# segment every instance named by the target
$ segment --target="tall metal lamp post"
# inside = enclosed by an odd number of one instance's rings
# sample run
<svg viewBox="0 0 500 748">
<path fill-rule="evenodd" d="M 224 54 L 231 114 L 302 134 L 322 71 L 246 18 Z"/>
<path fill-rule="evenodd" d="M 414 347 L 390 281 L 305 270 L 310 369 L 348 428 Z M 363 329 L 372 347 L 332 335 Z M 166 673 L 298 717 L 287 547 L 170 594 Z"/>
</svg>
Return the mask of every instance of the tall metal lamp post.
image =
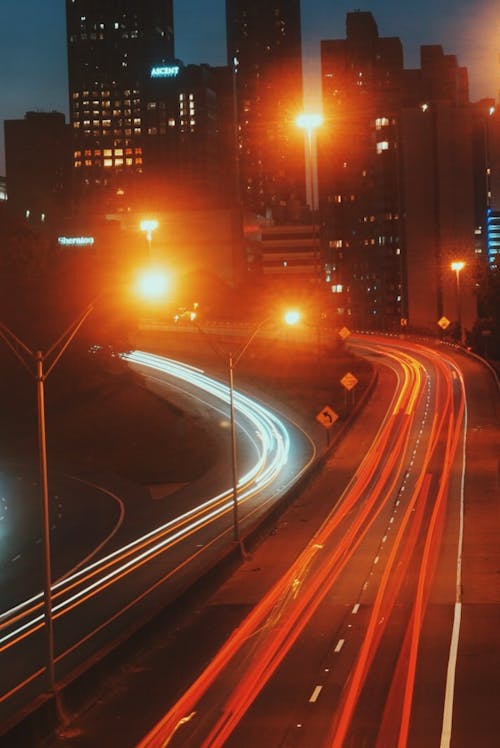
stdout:
<svg viewBox="0 0 500 748">
<path fill-rule="evenodd" d="M 158 228 L 159 224 L 158 220 L 154 219 L 143 219 L 140 224 L 140 229 L 145 232 L 148 245 L 149 260 L 151 260 L 152 239 L 152 235 L 154 231 Z"/>
<path fill-rule="evenodd" d="M 457 316 L 459 331 L 460 341 L 464 342 L 463 338 L 462 325 L 462 312 L 461 293 L 460 274 L 465 266 L 465 262 L 461 261 L 455 261 L 451 263 L 451 269 L 455 272 L 456 276 L 456 296 L 457 312 Z"/>
<path fill-rule="evenodd" d="M 315 214 L 318 207 L 317 180 L 317 158 L 315 132 L 317 128 L 323 124 L 323 118 L 321 114 L 315 113 L 303 113 L 297 116 L 296 121 L 297 126 L 303 129 L 305 134 L 305 141 L 307 157 L 306 160 L 306 183 L 308 186 L 305 192 L 309 192 L 309 203 L 311 211 L 312 235 L 315 270 L 318 273 L 319 259 L 317 256 L 318 250 L 316 242 L 316 228 Z"/>
<path fill-rule="evenodd" d="M 263 326 L 269 322 L 270 318 L 266 317 L 256 326 L 249 337 L 237 353 L 229 352 L 227 359 L 229 390 L 230 427 L 231 449 L 232 487 L 233 511 L 233 540 L 239 546 L 242 557 L 246 555 L 240 531 L 238 504 L 238 469 L 236 423 L 234 402 L 235 398 L 234 385 L 234 372 L 235 368 Z M 298 310 L 289 310 L 283 316 L 284 324 L 291 326 L 295 325 L 300 321 L 301 315 Z M 209 341 L 212 348 L 220 355 L 222 351 Z M 198 326 L 198 330 L 206 337 L 210 337 Z"/>
<path fill-rule="evenodd" d="M 54 635 L 52 594 L 52 576 L 48 476 L 45 408 L 45 381 L 56 365 L 94 308 L 94 303 L 91 303 L 73 322 L 45 353 L 40 350 L 31 350 L 4 324 L 0 322 L 0 336 L 18 359 L 36 381 L 40 484 L 41 496 L 43 564 L 44 574 L 44 598 L 46 641 L 46 674 L 49 693 L 53 696 L 58 720 L 64 724 L 66 718 L 55 676 Z"/>
<path fill-rule="evenodd" d="M 36 381 L 40 488 L 41 500 L 44 585 L 44 611 L 46 635 L 46 672 L 48 691 L 53 696 L 58 720 L 61 724 L 67 721 L 55 675 L 54 626 L 52 595 L 52 565 L 47 452 L 45 403 L 45 382 L 90 314 L 95 310 L 96 298 L 80 314 L 51 346 L 44 352 L 40 350 L 31 350 L 5 323 L 0 322 L 0 336 L 16 357 Z M 156 283 L 150 273 L 149 284 L 142 285 L 140 277 L 135 290 L 141 297 L 156 298 L 165 290 L 165 284 L 156 276 Z"/>
</svg>

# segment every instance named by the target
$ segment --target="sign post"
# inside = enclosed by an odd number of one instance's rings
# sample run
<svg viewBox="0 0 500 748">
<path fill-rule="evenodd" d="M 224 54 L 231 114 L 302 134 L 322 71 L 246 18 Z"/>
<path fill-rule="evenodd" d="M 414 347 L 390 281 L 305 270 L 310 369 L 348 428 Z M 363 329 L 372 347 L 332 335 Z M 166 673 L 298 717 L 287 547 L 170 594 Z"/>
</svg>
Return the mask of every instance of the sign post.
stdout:
<svg viewBox="0 0 500 748">
<path fill-rule="evenodd" d="M 330 430 L 333 425 L 338 419 L 338 415 L 330 406 L 326 405 L 321 410 L 316 416 L 316 419 L 326 430 L 327 447 L 329 444 Z"/>
</svg>

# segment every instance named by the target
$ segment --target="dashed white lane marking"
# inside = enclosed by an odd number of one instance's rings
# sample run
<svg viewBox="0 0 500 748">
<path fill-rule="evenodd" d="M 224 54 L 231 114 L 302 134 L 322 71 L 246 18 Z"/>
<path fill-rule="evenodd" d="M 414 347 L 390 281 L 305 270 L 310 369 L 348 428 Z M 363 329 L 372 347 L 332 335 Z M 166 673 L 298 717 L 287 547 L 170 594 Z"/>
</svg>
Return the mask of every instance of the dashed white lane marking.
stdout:
<svg viewBox="0 0 500 748">
<path fill-rule="evenodd" d="M 357 614 L 358 610 L 359 612 L 360 604 L 358 603 L 356 603 L 353 608 L 352 610 L 352 614 Z"/>
<path fill-rule="evenodd" d="M 334 651 L 336 653 L 340 652 L 344 644 L 345 639 L 340 639 L 337 644 Z"/>
<path fill-rule="evenodd" d="M 316 686 L 309 700 L 310 703 L 315 703 L 322 689 L 322 685 L 317 685 L 319 686 Z"/>
<path fill-rule="evenodd" d="M 379 556 L 376 556 L 374 559 L 374 564 L 377 564 L 379 561 Z"/>
</svg>

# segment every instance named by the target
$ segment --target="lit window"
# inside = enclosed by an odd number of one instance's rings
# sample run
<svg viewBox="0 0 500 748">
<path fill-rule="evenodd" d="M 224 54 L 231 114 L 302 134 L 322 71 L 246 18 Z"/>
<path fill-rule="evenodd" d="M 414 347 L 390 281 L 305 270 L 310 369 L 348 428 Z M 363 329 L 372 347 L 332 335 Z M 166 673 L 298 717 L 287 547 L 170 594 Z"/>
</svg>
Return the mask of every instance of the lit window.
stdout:
<svg viewBox="0 0 500 748">
<path fill-rule="evenodd" d="M 387 150 L 389 149 L 389 145 L 388 141 L 381 141 L 377 143 L 377 154 L 381 154 L 382 152 Z"/>
<path fill-rule="evenodd" d="M 112 158 L 105 158 L 104 161 L 104 167 L 108 168 L 113 166 L 113 162 Z"/>
</svg>

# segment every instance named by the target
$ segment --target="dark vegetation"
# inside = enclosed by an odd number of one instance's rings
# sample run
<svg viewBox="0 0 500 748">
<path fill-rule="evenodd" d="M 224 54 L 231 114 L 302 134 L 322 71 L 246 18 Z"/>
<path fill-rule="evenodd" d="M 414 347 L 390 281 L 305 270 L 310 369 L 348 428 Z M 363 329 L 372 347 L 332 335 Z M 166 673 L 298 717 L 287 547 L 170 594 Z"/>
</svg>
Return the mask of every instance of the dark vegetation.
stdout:
<svg viewBox="0 0 500 748">
<path fill-rule="evenodd" d="M 24 349 L 47 352 L 95 298 L 95 307 L 45 381 L 48 456 L 50 467 L 80 472 L 110 472 L 140 483 L 185 482 L 204 472 L 214 459 L 217 445 L 202 418 L 180 411 L 177 403 L 159 397 L 146 388 L 141 377 L 129 368 L 119 354 L 139 346 L 208 367 L 227 382 L 226 362 L 229 348 L 245 343 L 233 338 L 212 340 L 198 332 L 190 336 L 149 335 L 138 330 L 138 321 L 145 311 L 130 295 L 131 279 L 121 269 L 105 267 L 90 253 L 57 251 L 27 225 L 5 220 L 0 227 L 0 391 L 0 466 L 12 463 L 36 463 L 38 456 L 37 415 L 34 360 Z M 342 343 L 325 333 L 321 348 L 305 348 L 270 337 L 255 340 L 237 367 L 237 387 L 254 389 L 286 403 L 300 417 L 312 422 L 320 409 L 329 404 L 342 417 L 349 401 L 339 379 L 350 369 L 360 380 L 359 393 L 371 376 L 369 366 L 347 354 Z M 162 316 L 171 319 L 172 308 L 190 307 L 196 298 L 201 306 L 200 327 L 210 318 L 255 321 L 262 320 L 266 313 L 278 314 L 288 300 L 274 292 L 256 294 L 251 284 L 236 290 L 228 288 L 220 279 L 192 277 L 180 284 L 182 290 Z M 289 297 L 305 310 L 309 304 L 308 295 L 289 288 Z"/>
<path fill-rule="evenodd" d="M 204 426 L 196 419 L 184 419 L 175 404 L 160 399 L 144 387 L 142 379 L 131 371 L 119 354 L 129 350 L 140 310 L 130 294 L 130 279 L 119 272 L 102 266 L 92 255 L 51 252 L 46 239 L 26 226 L 8 220 L 2 222 L 0 230 L 0 320 L 3 337 L 0 341 L 0 464 L 37 462 L 38 454 L 35 360 L 23 349 L 46 352 L 84 311 L 92 300 L 96 299 L 95 307 L 47 378 L 45 390 L 48 452 L 50 465 L 73 470 L 113 472 L 138 482 L 150 483 L 193 479 L 194 465 L 201 474 L 213 458 L 214 447 Z M 7 337 L 15 351 L 6 344 Z"/>
</svg>

